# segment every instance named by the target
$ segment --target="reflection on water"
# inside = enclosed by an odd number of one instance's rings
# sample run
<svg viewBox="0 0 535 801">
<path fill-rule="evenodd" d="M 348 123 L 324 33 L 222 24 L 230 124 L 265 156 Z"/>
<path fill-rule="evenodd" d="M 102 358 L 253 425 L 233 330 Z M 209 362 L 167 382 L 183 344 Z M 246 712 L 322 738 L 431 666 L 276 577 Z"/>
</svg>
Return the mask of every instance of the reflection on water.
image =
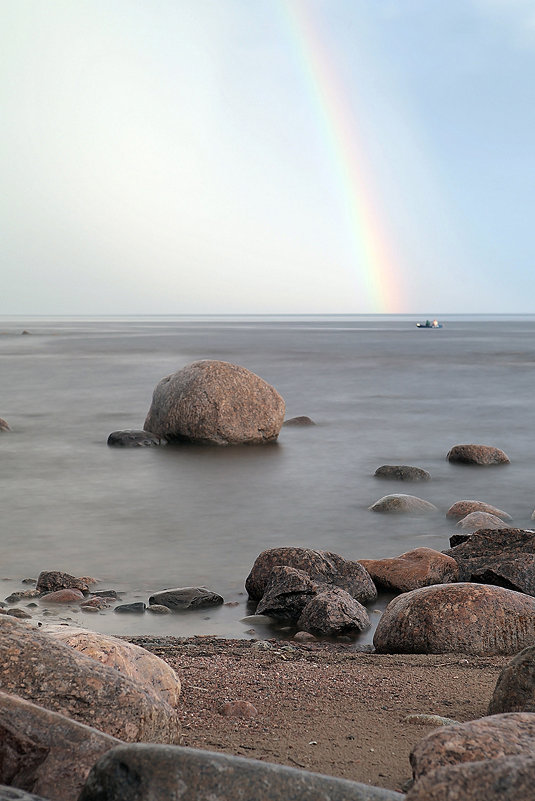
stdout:
<svg viewBox="0 0 535 801">
<path fill-rule="evenodd" d="M 243 637 L 252 626 L 240 621 L 247 613 L 243 582 L 260 550 L 288 544 L 332 550 L 350 559 L 389 557 L 418 546 L 446 549 L 453 526 L 443 515 L 452 502 L 464 498 L 481 499 L 508 511 L 520 527 L 532 527 L 533 496 L 531 434 L 535 421 L 535 408 L 531 400 L 531 373 L 535 359 L 535 320 L 447 320 L 439 332 L 420 332 L 408 318 L 355 318 L 248 320 L 2 321 L 0 343 L 2 378 L 0 413 L 14 430 L 0 436 L 2 491 L 3 575 L 18 580 L 47 568 L 100 577 L 103 586 L 124 590 L 124 600 L 144 600 L 154 591 L 172 586 L 206 585 L 239 605 L 174 616 L 64 613 L 100 630 L 118 633 L 164 633 L 181 636 L 198 633 Z M 306 413 L 318 423 L 316 427 L 282 429 L 278 445 L 221 449 L 189 446 L 126 450 L 106 448 L 106 438 L 112 429 L 141 427 L 156 383 L 165 375 L 198 358 L 220 358 L 244 365 L 275 385 L 287 402 L 287 417 Z M 501 447 L 512 458 L 510 466 L 484 469 L 450 465 L 444 458 L 452 444 L 477 441 Z M 433 502 L 440 510 L 436 516 L 420 518 L 392 517 L 369 513 L 368 506 L 389 492 L 409 492 Z M 431 483 L 403 484 L 373 478 L 374 469 L 385 463 L 415 464 L 431 472 Z M 32 336 L 19 336 L 27 328 Z"/>
</svg>

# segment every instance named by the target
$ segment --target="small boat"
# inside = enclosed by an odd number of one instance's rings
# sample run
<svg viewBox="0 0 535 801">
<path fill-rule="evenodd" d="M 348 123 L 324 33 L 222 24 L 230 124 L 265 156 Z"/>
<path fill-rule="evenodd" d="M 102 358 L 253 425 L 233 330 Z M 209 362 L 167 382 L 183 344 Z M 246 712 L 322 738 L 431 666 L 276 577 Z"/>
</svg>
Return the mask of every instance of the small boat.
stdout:
<svg viewBox="0 0 535 801">
<path fill-rule="evenodd" d="M 429 329 L 439 329 L 443 327 L 441 323 L 440 325 L 436 319 L 432 321 L 426 319 L 425 323 L 421 322 L 416 323 L 416 327 L 418 328 Z"/>
</svg>

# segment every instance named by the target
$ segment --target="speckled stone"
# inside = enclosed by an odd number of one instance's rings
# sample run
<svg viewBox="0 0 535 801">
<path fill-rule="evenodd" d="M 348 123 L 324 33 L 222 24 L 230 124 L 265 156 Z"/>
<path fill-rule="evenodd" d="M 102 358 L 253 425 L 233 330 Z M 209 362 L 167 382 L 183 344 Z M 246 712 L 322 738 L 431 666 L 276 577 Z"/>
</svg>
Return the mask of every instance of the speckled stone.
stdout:
<svg viewBox="0 0 535 801">
<path fill-rule="evenodd" d="M 89 585 L 87 581 L 81 578 L 77 578 L 61 571 L 42 571 L 38 577 L 36 589 L 42 593 L 52 592 L 64 589 L 78 589 L 85 593 L 89 590 Z"/>
<path fill-rule="evenodd" d="M 427 774 L 415 783 L 405 797 L 405 801 L 533 801 L 535 781 L 535 758 L 527 756 L 510 756 L 493 759 L 439 768 Z"/>
<path fill-rule="evenodd" d="M 407 481 L 429 481 L 431 477 L 430 473 L 422 468 L 406 465 L 383 465 L 376 469 L 374 475 L 378 478 L 390 480 Z"/>
<path fill-rule="evenodd" d="M 528 646 L 514 656 L 508 665 L 504 667 L 498 678 L 488 710 L 489 715 L 518 711 L 535 713 L 535 646 Z"/>
<path fill-rule="evenodd" d="M 496 585 L 535 596 L 535 532 L 521 529 L 503 528 L 501 529 L 481 529 L 459 544 L 444 552 L 455 560 L 459 567 L 459 580 L 470 581 Z"/>
<path fill-rule="evenodd" d="M 310 600 L 303 610 L 297 622 L 298 629 L 308 632 L 317 636 L 331 636 L 338 637 L 357 634 L 370 628 L 371 623 L 365 608 L 345 591 L 340 588 L 333 588 L 320 593 Z"/>
<path fill-rule="evenodd" d="M 535 598 L 500 587 L 469 583 L 458 584 L 436 585 L 415 590 L 398 596 L 388 605 L 379 622 L 374 638 L 375 649 L 380 653 L 463 653 L 479 655 L 490 654 L 514 654 L 529 645 L 535 644 Z"/>
<path fill-rule="evenodd" d="M 178 742 L 180 734 L 176 711 L 167 703 L 149 696 L 144 687 L 125 677 L 115 669 L 103 665 L 27 624 L 18 622 L 9 617 L 0 615 L 0 689 L 11 694 L 17 694 L 37 704 L 127 741 Z"/>
<path fill-rule="evenodd" d="M 43 604 L 51 603 L 56 604 L 74 603 L 78 603 L 84 598 L 84 594 L 79 589 L 64 589 L 45 594 L 40 599 Z"/>
<path fill-rule="evenodd" d="M 474 512 L 481 512 L 489 514 L 506 521 L 512 520 L 511 516 L 506 512 L 487 503 L 475 500 L 461 500 L 456 502 L 450 507 L 446 513 L 446 518 L 459 520 Z"/>
<path fill-rule="evenodd" d="M 212 607 L 222 605 L 224 601 L 223 597 L 216 593 L 201 587 L 183 587 L 160 591 L 154 594 L 149 597 L 149 605 L 156 604 L 166 606 L 173 611 L 184 611 L 190 609 L 199 609 Z"/>
<path fill-rule="evenodd" d="M 332 552 L 296 547 L 281 547 L 263 551 L 257 558 L 245 582 L 246 591 L 253 600 L 260 600 L 264 593 L 273 568 L 277 565 L 285 565 L 304 571 L 315 582 L 341 587 L 362 604 L 366 604 L 376 599 L 377 591 L 368 573 L 358 562 L 348 560 Z"/>
<path fill-rule="evenodd" d="M 23 787 L 27 790 L 55 801 L 71 801 L 77 797 L 94 762 L 109 749 L 120 744 L 120 740 L 18 697 L 0 692 L 0 783 Z M 3 796 L 0 788 L 0 799 L 10 796 Z"/>
<path fill-rule="evenodd" d="M 101 757 L 92 770 L 77 801 L 154 801 L 158 799 L 180 798 L 180 801 L 199 801 L 204 798 L 220 801 L 314 801 L 325 799 L 332 801 L 403 801 L 404 796 L 389 790 L 246 758 L 188 748 L 139 744 L 135 746 L 119 746 Z"/>
<path fill-rule="evenodd" d="M 135 602 L 128 604 L 123 604 L 115 607 L 114 610 L 115 613 L 124 614 L 143 614 L 146 609 L 146 604 L 143 602 Z"/>
<path fill-rule="evenodd" d="M 276 440 L 284 419 L 285 407 L 284 400 L 274 388 L 260 377 L 243 367 L 223 361 L 206 360 L 193 363 L 161 380 L 155 388 L 151 407 L 144 424 L 144 429 L 169 440 L 183 439 L 196 442 L 219 445 L 248 444 L 262 444 Z"/>
<path fill-rule="evenodd" d="M 107 445 L 111 447 L 121 447 L 125 448 L 140 447 L 155 447 L 167 444 L 166 439 L 160 436 L 144 430 L 135 430 L 129 429 L 127 430 L 120 430 L 110 433 L 107 440 Z"/>
<path fill-rule="evenodd" d="M 272 570 L 264 594 L 257 605 L 256 615 L 263 615 L 280 620 L 295 622 L 309 601 L 323 589 L 326 585 L 313 581 L 306 572 L 284 565 L 275 565 Z"/>
<path fill-rule="evenodd" d="M 468 514 L 456 523 L 456 528 L 470 532 L 474 532 L 480 529 L 500 529 L 512 527 L 502 519 L 492 514 L 476 511 Z"/>
<path fill-rule="evenodd" d="M 457 581 L 459 573 L 458 566 L 454 559 L 442 553 L 429 548 L 422 547 L 410 551 L 393 558 L 374 560 L 359 560 L 361 565 L 367 570 L 377 587 L 385 591 L 404 592 L 430 585 L 448 583 Z"/>
<path fill-rule="evenodd" d="M 478 465 L 492 465 L 509 463 L 510 459 L 503 451 L 495 447 L 491 446 L 476 444 L 455 445 L 448 453 L 446 458 L 451 462 Z"/>
<path fill-rule="evenodd" d="M 409 494 L 399 494 L 395 493 L 384 496 L 372 504 L 369 508 L 370 511 L 383 514 L 395 514 L 420 515 L 436 513 L 438 510 L 435 505 L 425 500 Z"/>
<path fill-rule="evenodd" d="M 472 762 L 522 754 L 530 755 L 535 758 L 535 713 L 509 713 L 486 717 L 453 726 L 446 727 L 429 734 L 411 750 L 410 760 L 415 780 L 440 767 L 461 763 Z"/>
</svg>

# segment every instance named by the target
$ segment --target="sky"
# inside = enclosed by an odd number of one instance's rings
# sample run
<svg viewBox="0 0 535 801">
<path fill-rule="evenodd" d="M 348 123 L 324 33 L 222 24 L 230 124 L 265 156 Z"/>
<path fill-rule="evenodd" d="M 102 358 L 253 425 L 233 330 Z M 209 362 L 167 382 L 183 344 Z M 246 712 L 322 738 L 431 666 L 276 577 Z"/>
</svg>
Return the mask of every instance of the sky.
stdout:
<svg viewBox="0 0 535 801">
<path fill-rule="evenodd" d="M 531 313 L 535 288 L 535 0 L 81 0 L 0 0 L 0 103 L 4 114 L 0 134 L 0 315 L 415 313 Z"/>
</svg>

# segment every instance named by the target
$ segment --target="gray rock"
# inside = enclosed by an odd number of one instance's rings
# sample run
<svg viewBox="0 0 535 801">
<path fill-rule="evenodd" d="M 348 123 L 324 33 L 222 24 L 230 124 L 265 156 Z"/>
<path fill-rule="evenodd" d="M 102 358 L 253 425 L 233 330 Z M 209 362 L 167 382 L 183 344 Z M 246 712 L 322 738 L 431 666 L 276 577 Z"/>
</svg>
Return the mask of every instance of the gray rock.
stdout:
<svg viewBox="0 0 535 801">
<path fill-rule="evenodd" d="M 470 581 L 501 586 L 513 590 L 535 596 L 535 532 L 527 530 L 508 528 L 486 529 L 479 530 L 463 542 L 444 552 L 455 560 L 459 567 L 459 580 Z"/>
<path fill-rule="evenodd" d="M 456 502 L 450 507 L 446 513 L 447 519 L 453 519 L 460 520 L 464 518 L 468 515 L 475 512 L 481 512 L 489 514 L 506 521 L 512 520 L 511 516 L 506 512 L 487 503 L 475 500 L 461 500 Z"/>
<path fill-rule="evenodd" d="M 375 473 L 375 477 L 391 480 L 410 481 L 429 481 L 431 477 L 430 473 L 422 468 L 406 465 L 384 465 L 376 469 Z"/>
<path fill-rule="evenodd" d="M 17 788 L 9 786 L 0 785 L 0 801 L 50 801 L 44 798 Z"/>
<path fill-rule="evenodd" d="M 123 604 L 115 607 L 114 610 L 115 613 L 124 614 L 143 614 L 146 609 L 146 604 L 142 602 L 135 602 L 128 604 Z"/>
<path fill-rule="evenodd" d="M 153 447 L 167 444 L 167 440 L 160 436 L 144 430 L 119 430 L 111 433 L 108 438 L 107 445 L 113 447 Z"/>
<path fill-rule="evenodd" d="M 154 614 L 171 614 L 171 609 L 163 604 L 148 604 L 147 611 Z"/>
<path fill-rule="evenodd" d="M 489 715 L 511 712 L 535 712 L 535 646 L 528 646 L 515 656 L 508 665 L 504 667 L 498 678 L 488 710 Z"/>
<path fill-rule="evenodd" d="M 326 586 L 313 581 L 304 571 L 284 565 L 278 565 L 272 568 L 270 577 L 264 593 L 256 609 L 256 617 L 264 615 L 270 618 L 296 622 L 307 603 Z"/>
<path fill-rule="evenodd" d="M 68 646 L 57 642 L 51 637 L 25 623 L 20 623 L 9 617 L 0 614 L 0 689 L 11 694 L 16 694 L 32 702 L 127 741 L 137 740 L 179 742 L 180 734 L 177 712 L 169 704 L 148 695 L 144 687 L 120 674 L 117 670 L 104 665 Z"/>
<path fill-rule="evenodd" d="M 535 644 L 535 598 L 500 587 L 469 583 L 459 583 L 425 587 L 398 596 L 388 605 L 379 622 L 373 640 L 376 650 L 380 653 L 430 653 L 513 654 L 526 647 Z"/>
<path fill-rule="evenodd" d="M 70 801 L 78 796 L 91 768 L 99 757 L 109 749 L 120 744 L 120 740 L 18 697 L 0 692 L 0 782 L 34 792 L 55 801 Z"/>
<path fill-rule="evenodd" d="M 501 450 L 492 446 L 473 444 L 455 445 L 448 453 L 446 458 L 451 462 L 478 465 L 487 465 L 504 464 L 510 462 L 509 457 Z"/>
<path fill-rule="evenodd" d="M 472 532 L 472 533 L 480 529 L 499 529 L 510 528 L 511 526 L 503 520 L 495 515 L 484 512 L 477 511 L 468 514 L 456 522 L 456 528 L 459 528 L 464 531 Z"/>
<path fill-rule="evenodd" d="M 149 605 L 157 604 L 165 606 L 174 611 L 185 611 L 189 609 L 201 609 L 221 605 L 224 601 L 223 597 L 205 588 L 199 587 L 182 587 L 160 591 L 149 597 Z"/>
<path fill-rule="evenodd" d="M 246 591 L 253 600 L 260 600 L 264 594 L 273 568 L 278 565 L 285 565 L 305 572 L 313 582 L 340 587 L 361 603 L 366 604 L 376 599 L 377 591 L 368 573 L 358 562 L 348 560 L 332 552 L 296 547 L 281 547 L 263 551 L 257 558 L 245 582 Z"/>
<path fill-rule="evenodd" d="M 434 513 L 438 511 L 436 506 L 426 500 L 407 494 L 390 494 L 379 499 L 369 507 L 369 510 L 377 513 L 394 514 L 420 515 Z"/>
<path fill-rule="evenodd" d="M 340 588 L 332 588 L 319 593 L 306 604 L 297 622 L 298 629 L 317 636 L 351 636 L 370 628 L 371 623 L 365 608 L 345 591 Z"/>
<path fill-rule="evenodd" d="M 262 444 L 276 440 L 284 419 L 285 406 L 284 401 L 277 391 L 265 381 L 245 368 L 224 361 L 206 360 L 193 363 L 160 381 L 154 391 L 152 404 L 144 424 L 145 429 L 169 440 L 181 440 L 220 445 L 245 444 Z"/>
<path fill-rule="evenodd" d="M 180 801 L 237 801 L 346 801 L 402 801 L 404 796 L 395 792 L 358 783 L 240 757 L 188 748 L 139 744 L 135 746 L 120 746 L 108 752 L 94 766 L 77 801 L 151 801 L 180 798 Z"/>
<path fill-rule="evenodd" d="M 317 424 L 309 417 L 307 416 L 298 416 L 285 420 L 283 424 L 285 426 L 313 426 Z"/>
</svg>

